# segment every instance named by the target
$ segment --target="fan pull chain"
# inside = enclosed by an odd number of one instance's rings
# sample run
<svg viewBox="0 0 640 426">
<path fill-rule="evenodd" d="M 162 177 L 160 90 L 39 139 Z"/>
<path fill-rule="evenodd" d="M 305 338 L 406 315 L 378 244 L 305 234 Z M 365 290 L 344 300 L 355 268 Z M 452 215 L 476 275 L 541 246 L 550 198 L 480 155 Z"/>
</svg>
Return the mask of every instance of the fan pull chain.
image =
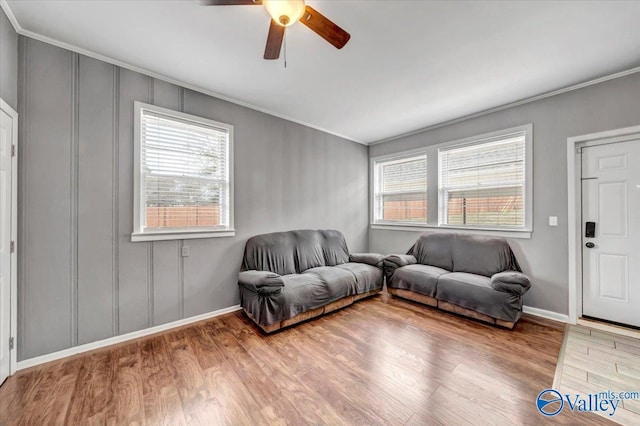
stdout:
<svg viewBox="0 0 640 426">
<path fill-rule="evenodd" d="M 285 30 L 284 37 L 284 67 L 286 70 L 287 66 L 287 39 L 286 32 Z"/>
</svg>

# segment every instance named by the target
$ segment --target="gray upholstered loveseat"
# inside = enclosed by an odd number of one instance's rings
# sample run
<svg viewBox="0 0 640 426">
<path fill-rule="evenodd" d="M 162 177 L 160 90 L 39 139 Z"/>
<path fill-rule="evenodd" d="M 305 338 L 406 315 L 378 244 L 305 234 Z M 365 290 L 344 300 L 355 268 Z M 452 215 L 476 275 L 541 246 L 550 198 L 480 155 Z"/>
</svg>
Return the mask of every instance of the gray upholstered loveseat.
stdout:
<svg viewBox="0 0 640 426">
<path fill-rule="evenodd" d="M 383 285 L 383 256 L 379 254 L 349 254 L 344 236 L 337 230 L 299 230 L 258 235 L 251 238 L 246 243 L 242 269 L 238 278 L 241 305 L 247 315 L 261 328 L 268 333 L 335 310 L 348 305 L 355 301 L 379 292 Z"/>
<path fill-rule="evenodd" d="M 522 273 L 519 265 L 507 241 L 500 238 L 491 238 L 451 233 L 428 232 L 422 234 L 406 255 L 390 255 L 385 258 L 384 264 L 388 292 L 394 295 L 512 329 L 522 313 L 522 297 L 530 287 L 530 279 Z"/>
</svg>

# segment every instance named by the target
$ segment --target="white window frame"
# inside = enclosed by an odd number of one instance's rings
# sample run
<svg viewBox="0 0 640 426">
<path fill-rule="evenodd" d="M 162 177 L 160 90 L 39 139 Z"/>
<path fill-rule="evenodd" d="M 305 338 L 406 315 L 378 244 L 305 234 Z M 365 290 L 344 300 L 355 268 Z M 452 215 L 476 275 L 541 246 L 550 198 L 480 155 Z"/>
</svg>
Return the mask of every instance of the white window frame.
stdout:
<svg viewBox="0 0 640 426">
<path fill-rule="evenodd" d="M 140 102 L 136 101 L 134 105 L 134 197 L 132 242 L 205 238 L 218 237 L 235 237 L 234 220 L 234 151 L 233 147 L 234 135 L 234 129 L 232 125 Z M 189 121 L 195 124 L 220 128 L 228 130 L 228 153 L 229 199 L 229 225 L 217 227 L 202 227 L 174 228 L 158 230 L 143 229 L 145 213 L 144 183 L 141 178 L 142 138 L 142 114 L 145 110 L 175 118 L 182 121 Z"/>
<path fill-rule="evenodd" d="M 377 172 L 379 163 L 383 163 L 398 162 L 412 158 L 426 157 L 427 163 L 427 198 L 429 191 L 429 181 L 428 177 L 429 171 L 429 157 L 425 149 L 419 149 L 403 152 L 403 153 L 377 157 L 371 160 L 371 188 L 372 186 L 371 195 L 372 200 L 371 205 L 371 223 L 378 225 L 403 226 L 426 226 L 428 222 L 402 221 L 386 220 L 377 219 L 377 214 L 381 207 L 377 204 L 378 197 L 378 189 L 380 184 Z M 429 210 L 429 205 L 427 202 L 427 213 Z"/>
<path fill-rule="evenodd" d="M 417 149 L 371 158 L 370 163 L 370 180 L 371 214 L 370 229 L 405 231 L 423 231 L 429 229 L 447 229 L 462 233 L 487 235 L 503 237 L 530 239 L 533 231 L 533 124 L 529 123 L 524 125 L 437 144 Z M 480 143 L 511 134 L 525 131 L 525 186 L 523 203 L 524 219 L 524 226 L 520 228 L 506 227 L 495 227 L 448 225 L 441 223 L 441 204 L 439 158 L 438 154 L 440 149 Z M 375 163 L 386 158 L 409 156 L 423 151 L 427 155 L 428 185 L 428 220 L 426 224 L 404 223 L 378 223 L 374 222 L 375 194 Z M 438 207 L 433 209 L 434 203 Z"/>
</svg>

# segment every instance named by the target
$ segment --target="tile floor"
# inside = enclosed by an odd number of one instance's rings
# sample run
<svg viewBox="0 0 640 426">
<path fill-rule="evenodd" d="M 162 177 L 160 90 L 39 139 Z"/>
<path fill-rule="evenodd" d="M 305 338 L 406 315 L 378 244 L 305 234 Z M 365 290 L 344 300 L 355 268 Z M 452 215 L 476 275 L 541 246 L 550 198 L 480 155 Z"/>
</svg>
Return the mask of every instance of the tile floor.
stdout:
<svg viewBox="0 0 640 426">
<path fill-rule="evenodd" d="M 554 388 L 559 390 L 563 393 L 580 394 L 594 393 L 610 390 L 615 392 L 628 391 L 640 392 L 640 339 L 615 334 L 578 325 L 568 325 L 566 331 L 554 381 Z M 621 424 L 630 425 L 640 425 L 640 399 L 623 400 L 614 415 L 610 417 L 603 413 L 605 417 Z"/>
</svg>

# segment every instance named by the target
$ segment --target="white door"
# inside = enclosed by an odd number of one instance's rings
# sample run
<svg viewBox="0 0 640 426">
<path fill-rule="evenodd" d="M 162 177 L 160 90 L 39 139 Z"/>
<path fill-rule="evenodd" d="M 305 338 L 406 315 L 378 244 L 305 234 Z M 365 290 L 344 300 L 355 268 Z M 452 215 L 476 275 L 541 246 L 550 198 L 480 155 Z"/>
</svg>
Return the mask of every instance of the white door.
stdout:
<svg viewBox="0 0 640 426">
<path fill-rule="evenodd" d="M 10 348 L 9 341 L 11 330 L 10 324 L 11 312 L 11 252 L 10 248 L 12 228 L 11 218 L 12 212 L 12 155 L 11 150 L 14 132 L 13 125 L 14 121 L 4 110 L 0 108 L 0 384 L 10 375 Z"/>
<path fill-rule="evenodd" d="M 583 287 L 583 315 L 633 326 L 640 327 L 640 140 L 628 141 L 582 148 L 582 233 Z M 595 232 L 592 238 L 587 235 L 587 222 L 595 222 Z"/>
</svg>

